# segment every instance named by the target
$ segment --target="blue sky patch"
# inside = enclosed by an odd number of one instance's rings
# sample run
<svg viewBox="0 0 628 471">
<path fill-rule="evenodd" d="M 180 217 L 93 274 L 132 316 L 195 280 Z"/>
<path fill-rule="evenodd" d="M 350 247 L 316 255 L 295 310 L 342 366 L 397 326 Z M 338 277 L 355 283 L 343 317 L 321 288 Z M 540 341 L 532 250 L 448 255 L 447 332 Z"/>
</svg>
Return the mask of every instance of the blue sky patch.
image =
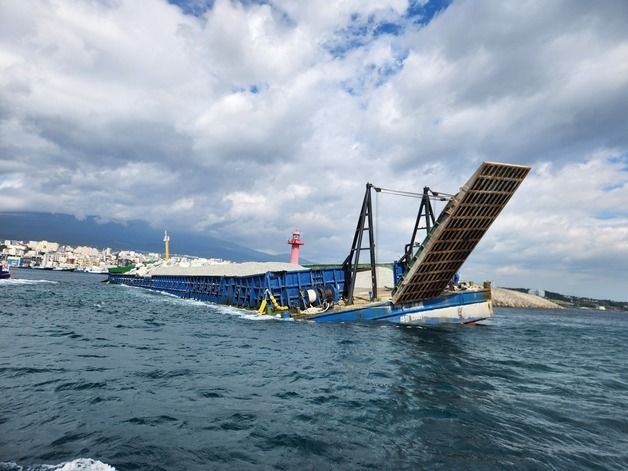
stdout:
<svg viewBox="0 0 628 471">
<path fill-rule="evenodd" d="M 378 36 L 384 34 L 399 35 L 403 31 L 403 27 L 399 24 L 394 23 L 390 22 L 386 22 L 375 26 L 373 33 L 374 36 Z"/>
<path fill-rule="evenodd" d="M 401 36 L 408 26 L 416 28 L 416 24 L 422 27 L 429 23 L 437 14 L 445 9 L 451 4 L 452 0 L 431 0 L 424 4 L 415 0 L 409 6 L 405 13 L 394 20 L 390 19 L 378 23 L 374 15 L 364 17 L 357 12 L 352 14 L 347 25 L 336 32 L 336 38 L 325 45 L 328 51 L 336 58 L 342 58 L 351 50 L 364 46 L 375 39 L 383 35 Z"/>
<path fill-rule="evenodd" d="M 423 4 L 420 1 L 414 0 L 410 5 L 407 11 L 407 17 L 411 19 L 415 24 L 426 25 L 439 13 L 447 8 L 451 4 L 453 0 L 431 0 Z"/>
<path fill-rule="evenodd" d="M 628 181 L 624 181 L 624 182 L 611 185 L 607 186 L 601 189 L 605 192 L 610 192 L 614 190 L 623 188 L 628 182 Z"/>
<path fill-rule="evenodd" d="M 404 18 L 409 19 L 415 24 L 426 25 L 439 13 L 450 5 L 453 0 L 429 0 L 424 4 L 419 0 L 415 0 L 410 3 Z M 185 14 L 196 16 L 201 16 L 214 5 L 214 0 L 166 0 L 171 4 L 178 6 Z M 373 30 L 375 35 L 384 34 L 401 34 L 403 27 L 400 23 L 386 22 L 375 26 Z M 245 6 L 264 4 L 272 5 L 272 1 L 268 0 L 239 0 L 239 3 Z M 356 21 L 360 16 L 355 12 L 351 17 L 351 21 Z"/>
<path fill-rule="evenodd" d="M 609 220 L 621 218 L 628 216 L 628 213 L 624 212 L 605 211 L 601 211 L 601 212 L 596 213 L 595 212 L 594 217 L 599 220 Z"/>
<path fill-rule="evenodd" d="M 207 11 L 213 8 L 215 0 L 166 0 L 171 4 L 179 7 L 184 14 L 199 17 L 203 16 Z M 294 20 L 288 16 L 285 12 L 276 7 L 270 0 L 237 0 L 239 4 L 243 5 L 245 7 L 249 7 L 253 5 L 269 5 L 272 9 L 278 19 L 284 24 L 288 26 L 293 27 L 295 24 Z"/>
<path fill-rule="evenodd" d="M 168 0 L 168 3 L 178 6 L 185 14 L 195 16 L 202 16 L 205 12 L 213 7 L 214 0 Z"/>
<path fill-rule="evenodd" d="M 617 163 L 622 164 L 622 166 L 621 170 L 624 172 L 628 172 L 628 154 L 624 154 L 615 156 L 607 158 L 609 159 L 607 160 L 612 163 Z M 627 180 L 623 182 L 626 183 L 628 180 Z"/>
<path fill-rule="evenodd" d="M 252 84 L 248 87 L 248 91 L 253 94 L 258 94 L 268 89 L 268 84 L 264 83 L 258 83 L 256 84 Z"/>
<path fill-rule="evenodd" d="M 266 83 L 255 83 L 245 86 L 234 86 L 230 89 L 232 93 L 244 93 L 259 94 L 267 90 L 270 86 Z"/>
</svg>

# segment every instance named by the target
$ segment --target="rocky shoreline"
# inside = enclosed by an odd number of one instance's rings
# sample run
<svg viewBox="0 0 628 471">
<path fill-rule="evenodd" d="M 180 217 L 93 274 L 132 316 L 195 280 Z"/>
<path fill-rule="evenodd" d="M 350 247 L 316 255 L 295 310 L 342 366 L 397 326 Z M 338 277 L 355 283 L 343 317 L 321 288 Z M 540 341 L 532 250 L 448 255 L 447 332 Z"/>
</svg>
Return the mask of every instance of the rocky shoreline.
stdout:
<svg viewBox="0 0 628 471">
<path fill-rule="evenodd" d="M 503 288 L 493 287 L 492 292 L 493 305 L 496 307 L 522 308 L 545 309 L 562 309 L 561 306 L 547 299 L 537 296 Z"/>
</svg>

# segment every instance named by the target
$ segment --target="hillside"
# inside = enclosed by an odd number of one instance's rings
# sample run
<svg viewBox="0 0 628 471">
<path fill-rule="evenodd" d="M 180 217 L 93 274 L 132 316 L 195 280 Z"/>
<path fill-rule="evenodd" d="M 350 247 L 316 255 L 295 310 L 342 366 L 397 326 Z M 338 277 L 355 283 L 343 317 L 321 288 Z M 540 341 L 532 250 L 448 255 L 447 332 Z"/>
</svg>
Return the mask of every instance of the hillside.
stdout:
<svg viewBox="0 0 628 471">
<path fill-rule="evenodd" d="M 84 245 L 102 248 L 109 247 L 115 250 L 134 250 L 152 252 L 163 252 L 163 230 L 150 227 L 146 222 L 136 220 L 123 224 L 110 222 L 102 223 L 92 216 L 80 220 L 71 215 L 61 214 L 21 212 L 0 212 L 0 239 L 31 240 L 47 240 L 72 245 Z M 171 238 L 171 251 L 176 254 L 225 259 L 235 261 L 289 261 L 289 255 L 271 255 L 234 243 L 214 237 L 174 230 L 169 230 Z"/>
<path fill-rule="evenodd" d="M 628 301 L 616 301 L 605 299 L 598 299 L 566 295 L 545 290 L 545 297 L 562 306 L 567 307 L 585 309 L 600 309 L 614 311 L 624 311 L 628 312 Z"/>
</svg>

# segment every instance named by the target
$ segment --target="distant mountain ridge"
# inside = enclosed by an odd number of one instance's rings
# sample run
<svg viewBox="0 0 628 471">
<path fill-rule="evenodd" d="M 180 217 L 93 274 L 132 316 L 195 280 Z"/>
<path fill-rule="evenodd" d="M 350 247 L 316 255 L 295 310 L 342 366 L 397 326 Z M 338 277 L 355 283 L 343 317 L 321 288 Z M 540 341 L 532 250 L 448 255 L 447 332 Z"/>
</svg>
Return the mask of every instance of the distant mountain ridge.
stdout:
<svg viewBox="0 0 628 471">
<path fill-rule="evenodd" d="M 152 228 L 145 222 L 136 220 L 124 224 L 109 222 L 100 224 L 94 216 L 89 216 L 81 221 L 72 215 L 34 212 L 0 212 L 0 239 L 27 240 L 47 240 L 69 245 L 83 245 L 101 248 L 110 247 L 115 250 L 133 250 L 163 253 L 163 231 Z M 289 261 L 289 254 L 271 255 L 241 245 L 214 237 L 184 232 L 168 230 L 171 237 L 171 253 L 222 259 L 236 261 Z"/>
</svg>

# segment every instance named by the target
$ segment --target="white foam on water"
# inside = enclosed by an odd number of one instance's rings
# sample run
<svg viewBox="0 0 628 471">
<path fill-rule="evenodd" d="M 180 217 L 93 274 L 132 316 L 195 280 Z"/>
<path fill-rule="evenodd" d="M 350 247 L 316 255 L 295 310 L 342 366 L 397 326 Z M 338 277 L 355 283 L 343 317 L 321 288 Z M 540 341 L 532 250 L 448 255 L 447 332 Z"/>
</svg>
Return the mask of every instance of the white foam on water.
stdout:
<svg viewBox="0 0 628 471">
<path fill-rule="evenodd" d="M 154 290 L 149 289 L 138 286 L 134 286 L 122 284 L 113 285 L 122 289 L 127 289 L 132 291 L 135 296 L 149 298 L 155 300 L 171 300 L 168 298 L 183 299 L 179 297 L 170 293 L 164 291 Z M 161 299 L 157 294 L 165 296 Z"/>
<path fill-rule="evenodd" d="M 269 315 L 263 315 L 252 310 L 248 310 L 226 305 L 212 303 L 208 301 L 203 301 L 180 297 L 168 292 L 157 290 L 150 290 L 140 287 L 125 285 L 121 284 L 116 286 L 121 286 L 134 289 L 134 293 L 142 297 L 149 297 L 154 300 L 160 299 L 164 302 L 173 303 L 181 303 L 189 305 L 193 305 L 207 307 L 225 314 L 232 315 L 243 319 L 255 321 L 275 320 L 286 321 L 295 321 L 291 318 L 285 319 Z M 163 297 L 154 297 L 155 294 L 163 295 Z"/>
<path fill-rule="evenodd" d="M 200 301 L 190 299 L 182 298 L 174 294 L 165 291 L 157 290 L 153 290 L 152 289 L 153 293 L 157 293 L 162 295 L 166 297 L 165 301 L 189 301 L 197 303 L 204 304 Z"/>
<path fill-rule="evenodd" d="M 44 280 L 20 279 L 13 278 L 5 279 L 0 280 L 0 286 L 5 285 L 26 285 L 47 284 L 58 284 L 58 281 Z"/>
<path fill-rule="evenodd" d="M 237 308 L 232 306 L 219 305 L 215 304 L 211 304 L 210 306 L 221 313 L 235 316 L 244 319 L 257 321 L 272 320 L 277 320 L 279 319 L 273 316 L 265 315 L 260 314 L 255 311 L 251 311 Z"/>
<path fill-rule="evenodd" d="M 100 461 L 89 458 L 79 458 L 72 461 L 61 463 L 57 465 L 49 465 L 45 464 L 37 465 L 31 465 L 24 467 L 12 462 L 0 462 L 0 471 L 82 471 L 116 471 L 114 467 Z"/>
<path fill-rule="evenodd" d="M 163 302 L 172 303 L 181 303 L 202 306 L 214 305 L 213 304 L 206 302 L 188 298 L 182 298 L 178 296 L 168 292 L 159 290 L 150 290 L 140 287 L 136 287 L 126 286 L 132 288 L 137 289 L 136 294 L 141 297 L 149 297 L 154 300 Z M 162 296 L 154 296 L 158 294 Z"/>
<path fill-rule="evenodd" d="M 227 305 L 217 304 L 207 301 L 202 301 L 186 298 L 181 298 L 170 293 L 158 291 L 168 296 L 169 297 L 163 299 L 169 302 L 183 303 L 186 304 L 206 307 L 219 312 L 222 314 L 232 315 L 244 319 L 257 321 L 264 320 L 281 320 L 273 316 L 260 314 L 253 310 L 249 310 Z"/>
<path fill-rule="evenodd" d="M 56 471 L 115 471 L 115 468 L 111 466 L 100 461 L 87 458 L 80 458 L 69 462 L 63 463 L 53 468 Z"/>
<path fill-rule="evenodd" d="M 159 291 L 154 292 L 166 295 L 163 299 L 165 302 L 206 307 L 223 314 L 233 315 L 244 319 L 255 320 L 266 320 L 277 319 L 272 316 L 258 314 L 256 311 L 243 309 L 233 306 L 212 303 L 212 302 L 179 297 L 170 293 Z"/>
</svg>

